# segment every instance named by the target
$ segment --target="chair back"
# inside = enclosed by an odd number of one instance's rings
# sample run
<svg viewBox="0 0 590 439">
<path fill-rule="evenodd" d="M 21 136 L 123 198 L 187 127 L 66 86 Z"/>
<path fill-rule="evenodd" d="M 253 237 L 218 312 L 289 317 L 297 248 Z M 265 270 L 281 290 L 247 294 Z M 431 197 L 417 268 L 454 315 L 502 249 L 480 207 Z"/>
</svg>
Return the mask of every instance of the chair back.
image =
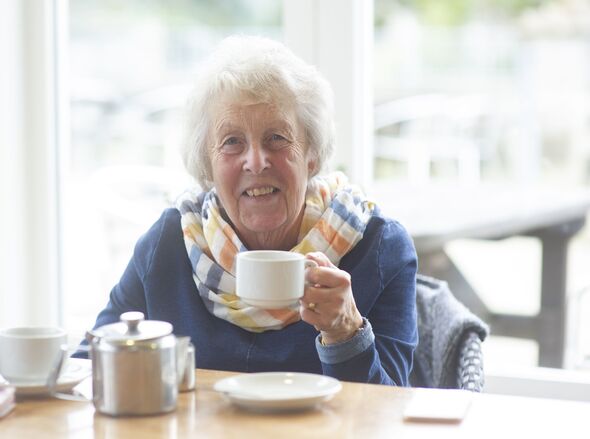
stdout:
<svg viewBox="0 0 590 439">
<path fill-rule="evenodd" d="M 446 282 L 418 274 L 416 291 L 417 303 L 419 342 L 414 355 L 414 366 L 410 376 L 411 385 L 417 387 L 464 389 L 481 392 L 484 384 L 482 344 L 489 332 L 488 326 L 478 317 L 471 312 L 453 296 Z"/>
</svg>

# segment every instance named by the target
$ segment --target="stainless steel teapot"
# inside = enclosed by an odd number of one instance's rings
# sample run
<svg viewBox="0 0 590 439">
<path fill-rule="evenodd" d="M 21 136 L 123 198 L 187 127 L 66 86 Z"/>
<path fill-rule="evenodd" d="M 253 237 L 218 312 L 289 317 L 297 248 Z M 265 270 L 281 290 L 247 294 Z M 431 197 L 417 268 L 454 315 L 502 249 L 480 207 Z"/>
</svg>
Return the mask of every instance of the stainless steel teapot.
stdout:
<svg viewBox="0 0 590 439">
<path fill-rule="evenodd" d="M 189 337 L 176 337 L 172 334 L 173 326 L 167 322 L 151 320 L 144 320 L 144 315 L 140 312 L 122 313 L 120 322 L 103 326 L 87 333 L 92 363 L 93 385 L 93 402 L 98 412 L 114 416 L 137 415 L 147 415 L 170 412 L 176 408 L 179 387 L 184 390 L 194 390 L 194 352 Z"/>
</svg>

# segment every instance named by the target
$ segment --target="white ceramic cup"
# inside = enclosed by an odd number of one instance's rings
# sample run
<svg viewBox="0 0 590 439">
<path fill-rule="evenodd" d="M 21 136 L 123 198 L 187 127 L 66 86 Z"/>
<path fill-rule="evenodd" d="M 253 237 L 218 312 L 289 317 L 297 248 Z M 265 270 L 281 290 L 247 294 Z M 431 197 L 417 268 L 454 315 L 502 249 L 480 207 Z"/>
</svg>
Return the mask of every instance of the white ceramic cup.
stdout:
<svg viewBox="0 0 590 439">
<path fill-rule="evenodd" d="M 242 252 L 237 255 L 236 268 L 236 293 L 243 302 L 252 306 L 267 309 L 275 309 L 288 307 L 297 304 L 299 299 L 303 296 L 305 283 L 304 275 L 307 267 L 318 266 L 314 261 L 306 259 L 302 254 L 284 251 L 261 250 Z"/>
<path fill-rule="evenodd" d="M 55 327 L 15 327 L 0 330 L 0 374 L 11 384 L 45 383 L 62 354 L 62 345 L 67 343 L 67 334 L 65 330 Z"/>
</svg>

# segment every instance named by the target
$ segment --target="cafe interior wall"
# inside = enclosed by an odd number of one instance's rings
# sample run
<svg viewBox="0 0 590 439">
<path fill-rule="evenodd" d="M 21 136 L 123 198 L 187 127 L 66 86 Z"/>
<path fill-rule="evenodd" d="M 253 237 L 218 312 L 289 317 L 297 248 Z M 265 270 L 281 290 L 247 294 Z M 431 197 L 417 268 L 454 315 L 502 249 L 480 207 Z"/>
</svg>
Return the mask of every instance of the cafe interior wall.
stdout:
<svg viewBox="0 0 590 439">
<path fill-rule="evenodd" d="M 221 36 L 238 30 L 263 34 L 295 44 L 296 33 L 282 34 L 280 9 L 267 4 L 267 16 L 249 1 L 221 2 L 215 7 L 194 2 L 187 14 L 175 14 L 174 4 L 137 14 L 137 1 L 115 6 L 115 2 L 86 2 L 55 0 L 40 3 L 73 18 L 59 38 L 42 33 L 54 13 L 36 9 L 34 0 L 6 0 L 0 7 L 0 53 L 5 68 L 0 69 L 2 94 L 15 100 L 0 99 L 2 158 L 2 220 L 1 234 L 0 325 L 60 322 L 76 333 L 88 328 L 129 259 L 135 240 L 188 182 L 177 156 L 179 110 L 191 67 L 187 57 L 201 57 Z M 489 155 L 482 155 L 480 181 L 518 181 L 537 178 L 550 185 L 587 187 L 589 172 L 589 29 L 583 3 L 574 0 L 520 1 L 521 9 L 510 14 L 492 2 L 452 2 L 458 10 L 450 10 L 449 2 L 375 0 L 374 73 L 371 93 L 376 105 L 410 96 L 437 93 L 457 95 L 492 91 L 502 134 Z M 536 312 L 536 266 L 521 275 L 520 295 L 498 287 L 513 282 L 508 255 L 536 252 L 535 244 L 523 239 L 497 243 L 459 242 L 448 249 L 456 262 L 491 304 L 502 310 L 530 313 Z M 575 293 L 590 284 L 585 264 L 590 254 L 590 234 L 585 230 L 572 244 L 571 289 Z M 497 345 L 492 340 L 489 359 L 511 357 L 528 365 L 535 362 L 535 346 L 501 339 Z M 407 162 L 376 157 L 373 163 L 375 180 L 403 181 L 408 178 Z M 71 100 L 63 107 L 51 90 L 58 81 L 47 40 L 64 44 L 60 60 L 68 66 L 60 75 Z M 456 162 L 449 158 L 432 161 L 429 179 L 433 184 L 458 178 Z M 319 12 L 317 4 L 311 0 L 300 3 L 317 16 L 317 39 L 329 32 L 329 8 Z M 60 138 L 40 112 L 51 114 L 50 108 L 59 108 L 63 118 L 54 124 L 69 124 Z M 125 55 L 144 45 L 150 48 L 145 58 Z M 26 98 L 27 84 L 37 84 L 38 99 Z M 195 27 L 186 17 L 198 13 L 208 18 Z M 44 128 L 35 135 L 26 128 L 34 124 Z M 225 16 L 231 8 L 246 19 Z M 23 37 L 33 23 L 39 32 Z M 51 175 L 56 167 L 61 171 L 56 182 Z M 82 258 L 90 247 L 93 261 Z M 494 255 L 483 264 L 481 254 Z M 145 73 L 134 74 L 134 63 Z M 127 21 L 135 14 L 137 27 Z M 20 75 L 24 69 L 38 74 Z M 294 3 L 284 2 L 287 11 Z M 60 259 L 61 271 L 54 268 Z"/>
</svg>

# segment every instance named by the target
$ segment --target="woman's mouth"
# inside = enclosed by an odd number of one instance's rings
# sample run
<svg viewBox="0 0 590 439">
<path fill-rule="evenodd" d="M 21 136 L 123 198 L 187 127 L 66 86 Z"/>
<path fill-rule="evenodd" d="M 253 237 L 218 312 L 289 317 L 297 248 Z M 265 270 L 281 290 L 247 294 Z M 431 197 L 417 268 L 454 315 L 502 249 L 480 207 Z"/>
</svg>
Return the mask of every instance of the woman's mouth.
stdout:
<svg viewBox="0 0 590 439">
<path fill-rule="evenodd" d="M 267 186 L 269 187 L 264 187 L 249 189 L 243 192 L 243 195 L 245 195 L 249 197 L 258 197 L 266 195 L 272 194 L 279 191 L 280 190 L 276 188 L 271 186 Z"/>
</svg>

